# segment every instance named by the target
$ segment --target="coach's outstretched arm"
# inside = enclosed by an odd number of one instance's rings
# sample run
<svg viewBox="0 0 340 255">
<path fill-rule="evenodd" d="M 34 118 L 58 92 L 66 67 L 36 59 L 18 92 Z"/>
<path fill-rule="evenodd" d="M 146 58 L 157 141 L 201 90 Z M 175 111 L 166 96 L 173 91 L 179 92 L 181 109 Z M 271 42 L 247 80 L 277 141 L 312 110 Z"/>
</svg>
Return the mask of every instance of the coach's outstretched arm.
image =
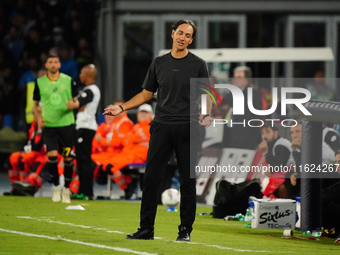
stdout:
<svg viewBox="0 0 340 255">
<path fill-rule="evenodd" d="M 128 101 L 124 103 L 121 105 L 111 105 L 104 109 L 104 111 L 103 115 L 110 115 L 114 116 L 119 114 L 124 111 L 134 108 L 144 103 L 149 101 L 152 97 L 153 96 L 153 92 L 149 91 L 144 89 L 143 91 L 139 93 Z"/>
</svg>

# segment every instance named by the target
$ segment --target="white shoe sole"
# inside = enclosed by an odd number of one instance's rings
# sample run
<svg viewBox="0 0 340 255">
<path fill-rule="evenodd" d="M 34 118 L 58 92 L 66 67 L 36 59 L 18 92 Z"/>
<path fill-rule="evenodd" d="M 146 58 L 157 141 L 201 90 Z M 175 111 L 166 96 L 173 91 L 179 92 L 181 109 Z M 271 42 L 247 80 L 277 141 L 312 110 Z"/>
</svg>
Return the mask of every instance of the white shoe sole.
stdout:
<svg viewBox="0 0 340 255">
<path fill-rule="evenodd" d="M 62 198 L 61 197 L 61 191 L 60 187 L 57 187 L 53 186 L 53 190 L 52 199 L 53 202 L 60 202 Z"/>
</svg>

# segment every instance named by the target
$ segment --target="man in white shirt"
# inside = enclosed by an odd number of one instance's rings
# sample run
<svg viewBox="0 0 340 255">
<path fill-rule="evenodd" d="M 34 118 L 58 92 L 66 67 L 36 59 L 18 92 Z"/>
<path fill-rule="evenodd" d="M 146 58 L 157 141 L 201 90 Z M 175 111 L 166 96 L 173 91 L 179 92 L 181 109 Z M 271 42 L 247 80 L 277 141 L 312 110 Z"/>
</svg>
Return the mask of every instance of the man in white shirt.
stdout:
<svg viewBox="0 0 340 255">
<path fill-rule="evenodd" d="M 67 104 L 68 109 L 79 109 L 76 118 L 76 139 L 75 144 L 77 165 L 80 185 L 78 194 L 78 198 L 88 200 L 92 200 L 94 196 L 93 189 L 93 166 L 91 158 L 92 148 L 92 141 L 98 126 L 96 119 L 96 114 L 100 98 L 100 91 L 95 82 L 97 71 L 96 67 L 92 64 L 83 67 L 79 76 L 81 82 L 85 85 L 84 87 L 75 98 L 71 99 Z"/>
</svg>

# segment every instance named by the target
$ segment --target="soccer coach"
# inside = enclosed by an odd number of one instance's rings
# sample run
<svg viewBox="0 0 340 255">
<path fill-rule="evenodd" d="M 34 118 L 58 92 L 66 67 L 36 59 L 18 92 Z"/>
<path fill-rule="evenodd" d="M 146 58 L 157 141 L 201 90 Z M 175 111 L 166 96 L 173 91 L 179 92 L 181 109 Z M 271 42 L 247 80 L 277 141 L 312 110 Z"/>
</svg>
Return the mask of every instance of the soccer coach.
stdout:
<svg viewBox="0 0 340 255">
<path fill-rule="evenodd" d="M 155 111 L 155 117 L 151 124 L 150 131 L 151 136 L 148 150 L 140 215 L 140 227 L 137 232 L 127 235 L 126 239 L 154 239 L 154 225 L 157 207 L 158 187 L 172 151 L 175 150 L 181 181 L 180 190 L 181 194 L 180 211 L 181 222 L 178 228 L 179 230 L 177 241 L 190 241 L 190 235 L 195 218 L 196 210 L 196 183 L 195 178 L 190 178 L 190 167 L 196 165 L 198 152 L 200 144 L 200 126 L 209 127 L 213 119 L 210 115 L 200 116 L 197 100 L 193 100 L 193 96 L 190 90 L 190 78 L 209 78 L 207 66 L 205 61 L 188 51 L 188 46 L 192 43 L 197 31 L 196 25 L 190 20 L 180 20 L 172 25 L 172 35 L 173 42 L 171 52 L 156 58 L 150 66 L 142 86 L 144 90 L 122 105 L 111 105 L 104 110 L 104 114 L 111 115 L 116 115 L 124 111 L 138 106 L 150 100 L 157 90 L 157 105 Z M 210 102 L 207 107 L 208 112 L 212 111 Z M 192 137 L 197 138 L 192 140 L 190 146 L 190 131 Z"/>
</svg>

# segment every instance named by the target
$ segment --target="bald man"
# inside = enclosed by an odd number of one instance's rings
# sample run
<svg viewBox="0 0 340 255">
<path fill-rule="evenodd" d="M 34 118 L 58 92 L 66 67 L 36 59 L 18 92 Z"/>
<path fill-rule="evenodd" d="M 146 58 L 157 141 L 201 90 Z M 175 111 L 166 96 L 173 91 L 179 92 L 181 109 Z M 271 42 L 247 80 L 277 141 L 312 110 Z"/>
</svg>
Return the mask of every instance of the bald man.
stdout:
<svg viewBox="0 0 340 255">
<path fill-rule="evenodd" d="M 67 109 L 78 109 L 78 112 L 76 116 L 76 139 L 75 144 L 76 154 L 76 158 L 78 169 L 78 173 L 80 185 L 78 194 L 73 195 L 73 198 L 91 200 L 94 198 L 93 187 L 93 172 L 94 170 L 91 158 L 92 146 L 92 141 L 98 126 L 96 119 L 96 114 L 100 98 L 100 91 L 95 82 L 97 71 L 96 67 L 92 64 L 84 66 L 82 69 L 79 76 L 80 80 L 84 87 L 75 98 L 71 98 L 67 105 Z"/>
</svg>

